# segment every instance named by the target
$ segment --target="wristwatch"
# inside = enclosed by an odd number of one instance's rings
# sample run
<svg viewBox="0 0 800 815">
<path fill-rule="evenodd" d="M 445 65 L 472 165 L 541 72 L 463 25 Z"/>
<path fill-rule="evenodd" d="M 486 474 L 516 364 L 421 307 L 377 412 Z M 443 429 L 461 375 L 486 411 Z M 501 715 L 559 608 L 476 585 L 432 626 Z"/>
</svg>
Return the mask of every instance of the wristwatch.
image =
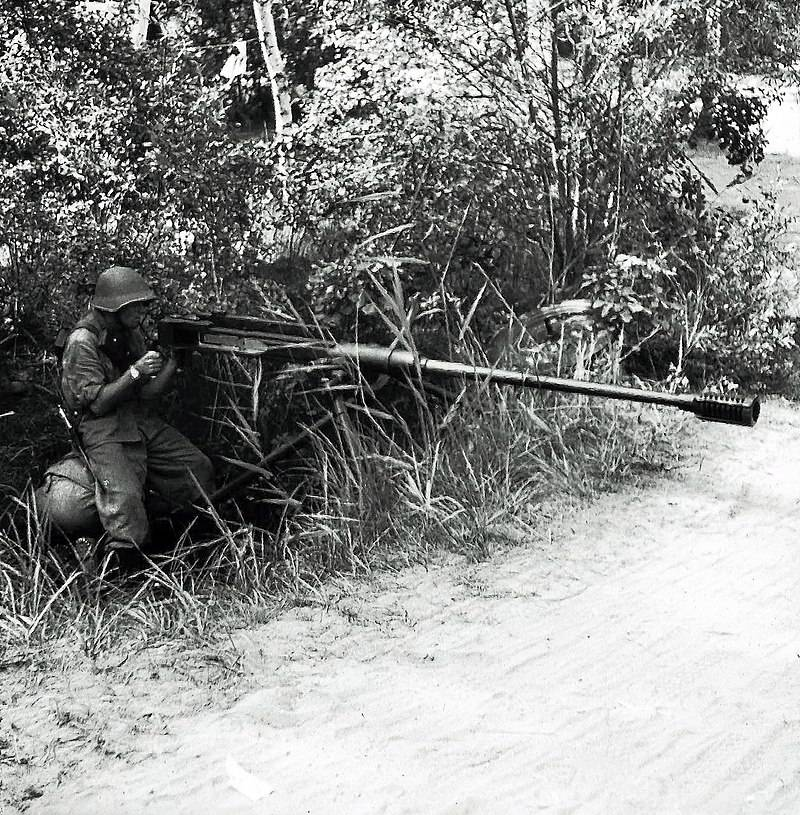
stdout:
<svg viewBox="0 0 800 815">
<path fill-rule="evenodd" d="M 142 375 L 140 371 L 135 366 L 131 366 L 128 371 L 130 376 L 133 381 L 137 381 Z"/>
</svg>

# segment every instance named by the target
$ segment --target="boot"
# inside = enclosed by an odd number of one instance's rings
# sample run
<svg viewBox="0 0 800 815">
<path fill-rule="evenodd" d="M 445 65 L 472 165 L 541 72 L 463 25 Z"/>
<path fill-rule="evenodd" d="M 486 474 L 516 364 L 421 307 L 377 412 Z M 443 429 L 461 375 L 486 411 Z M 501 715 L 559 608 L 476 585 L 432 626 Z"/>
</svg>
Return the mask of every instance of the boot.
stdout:
<svg viewBox="0 0 800 815">
<path fill-rule="evenodd" d="M 115 540 L 108 543 L 106 549 L 112 570 L 116 570 L 121 578 L 127 578 L 144 569 L 146 564 L 141 551 L 136 545 L 128 541 L 121 541 Z"/>
</svg>

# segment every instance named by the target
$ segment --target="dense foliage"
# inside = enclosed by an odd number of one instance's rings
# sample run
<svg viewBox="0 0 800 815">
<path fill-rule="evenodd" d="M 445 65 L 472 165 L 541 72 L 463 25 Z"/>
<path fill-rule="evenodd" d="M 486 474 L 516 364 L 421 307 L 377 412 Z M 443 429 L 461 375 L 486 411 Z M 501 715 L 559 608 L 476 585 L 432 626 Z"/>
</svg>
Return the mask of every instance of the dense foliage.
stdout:
<svg viewBox="0 0 800 815">
<path fill-rule="evenodd" d="M 155 276 L 169 310 L 213 303 L 251 312 L 284 307 L 286 297 L 343 330 L 381 328 L 371 303 L 376 283 L 397 272 L 420 329 L 445 331 L 449 310 L 472 311 L 474 328 L 486 338 L 496 330 L 504 300 L 520 313 L 576 295 L 602 298 L 607 320 L 625 329 L 632 348 L 651 335 L 659 342 L 655 374 L 717 373 L 737 359 L 749 378 L 763 379 L 759 366 L 792 343 L 793 326 L 769 291 L 782 259 L 765 239 L 779 227 L 764 207 L 740 220 L 707 207 L 703 182 L 684 154 L 689 142 L 713 137 L 745 175 L 764 157 L 761 124 L 771 90 L 742 91 L 737 75 L 754 70 L 780 79 L 797 62 L 798 14 L 789 4 L 759 0 L 715 4 L 690 0 L 668 3 L 578 1 L 549 5 L 532 0 L 443 0 L 422 4 L 400 0 L 285 3 L 272 6 L 291 87 L 295 128 L 288 143 L 276 143 L 269 81 L 257 41 L 252 2 L 154 1 L 149 41 L 134 49 L 123 3 L 73 3 L 66 0 L 7 0 L 0 20 L 0 34 L 7 47 L 0 59 L 0 294 L 4 336 L 24 329 L 44 343 L 78 312 L 97 272 L 114 261 L 142 265 Z M 248 58 L 238 71 L 222 71 L 239 41 Z M 719 320 L 724 300 L 728 300 L 739 321 Z M 686 366 L 698 354 L 703 366 Z"/>
</svg>

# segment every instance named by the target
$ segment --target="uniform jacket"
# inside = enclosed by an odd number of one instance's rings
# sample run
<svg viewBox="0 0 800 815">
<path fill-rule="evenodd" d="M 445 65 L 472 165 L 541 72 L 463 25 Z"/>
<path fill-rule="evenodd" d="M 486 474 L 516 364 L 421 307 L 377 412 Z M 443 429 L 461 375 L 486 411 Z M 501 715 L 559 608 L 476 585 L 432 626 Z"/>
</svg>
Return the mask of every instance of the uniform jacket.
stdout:
<svg viewBox="0 0 800 815">
<path fill-rule="evenodd" d="M 121 376 L 129 366 L 146 352 L 144 337 L 139 329 L 130 331 L 124 330 L 118 337 L 117 347 L 127 351 L 127 358 L 121 360 L 116 357 L 126 355 L 112 352 L 116 362 L 109 355 L 110 337 L 98 312 L 92 310 L 78 323 L 67 340 L 62 359 L 62 392 L 67 406 L 78 418 L 78 431 L 85 446 L 89 448 L 108 442 L 140 442 L 139 420 L 145 415 L 145 407 L 137 389 L 132 392 L 131 397 L 100 417 L 91 411 L 91 406 L 103 388 Z"/>
</svg>

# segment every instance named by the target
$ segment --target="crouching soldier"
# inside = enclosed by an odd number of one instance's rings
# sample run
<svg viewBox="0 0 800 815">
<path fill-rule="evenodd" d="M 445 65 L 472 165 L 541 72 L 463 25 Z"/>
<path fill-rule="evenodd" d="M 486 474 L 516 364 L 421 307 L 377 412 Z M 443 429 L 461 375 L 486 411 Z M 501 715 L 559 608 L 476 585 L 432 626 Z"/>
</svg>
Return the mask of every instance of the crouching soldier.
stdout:
<svg viewBox="0 0 800 815">
<path fill-rule="evenodd" d="M 148 405 L 168 388 L 178 365 L 172 356 L 165 361 L 157 351 L 147 351 L 140 325 L 153 292 L 134 268 L 113 267 L 99 276 L 89 311 L 77 324 L 67 339 L 62 358 L 62 388 L 64 400 L 76 420 L 78 433 L 96 481 L 95 498 L 98 515 L 105 532 L 107 550 L 116 551 L 123 562 L 135 559 L 135 553 L 148 545 L 149 527 L 145 504 L 145 489 L 152 490 L 175 510 L 201 498 L 199 489 L 210 493 L 214 474 L 210 460 L 181 434 L 150 411 Z"/>
</svg>

